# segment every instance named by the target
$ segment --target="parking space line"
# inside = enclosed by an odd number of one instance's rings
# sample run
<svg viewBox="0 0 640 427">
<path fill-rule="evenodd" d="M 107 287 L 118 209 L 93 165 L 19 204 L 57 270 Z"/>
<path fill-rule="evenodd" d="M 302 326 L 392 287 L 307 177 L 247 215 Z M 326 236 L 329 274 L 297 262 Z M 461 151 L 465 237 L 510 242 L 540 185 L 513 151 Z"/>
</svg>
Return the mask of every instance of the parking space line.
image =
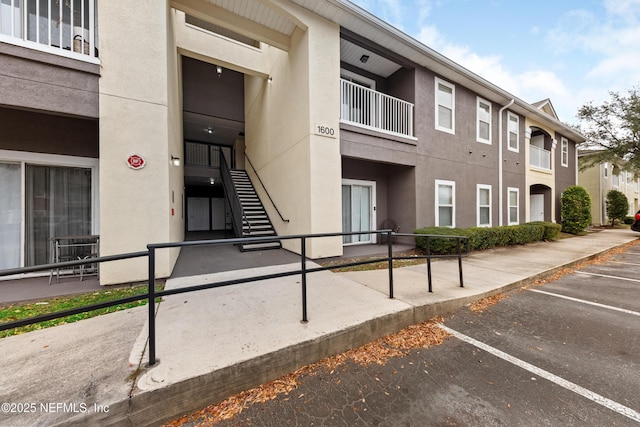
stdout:
<svg viewBox="0 0 640 427">
<path fill-rule="evenodd" d="M 640 312 L 638 312 L 621 308 L 598 303 L 590 301 L 567 296 L 555 293 L 534 289 L 528 289 L 529 291 L 543 294 L 565 299 L 585 304 L 596 306 L 602 308 L 613 310 L 637 316 L 640 316 Z"/>
<path fill-rule="evenodd" d="M 623 277 L 619 276 L 606 275 L 602 274 L 594 273 L 579 271 L 574 272 L 578 274 L 588 275 L 614 279 L 619 280 L 631 281 L 632 282 L 640 283 L 640 280 L 636 279 Z"/>
<path fill-rule="evenodd" d="M 620 261 L 610 261 L 610 263 L 615 264 L 631 265 L 636 266 L 640 266 L 640 263 L 636 263 Z"/>
<path fill-rule="evenodd" d="M 439 327 L 455 337 L 519 367 L 548 380 L 564 388 L 573 392 L 637 422 L 640 422 L 640 413 L 632 409 L 562 378 L 549 372 L 535 366 L 475 339 L 440 324 Z"/>
</svg>

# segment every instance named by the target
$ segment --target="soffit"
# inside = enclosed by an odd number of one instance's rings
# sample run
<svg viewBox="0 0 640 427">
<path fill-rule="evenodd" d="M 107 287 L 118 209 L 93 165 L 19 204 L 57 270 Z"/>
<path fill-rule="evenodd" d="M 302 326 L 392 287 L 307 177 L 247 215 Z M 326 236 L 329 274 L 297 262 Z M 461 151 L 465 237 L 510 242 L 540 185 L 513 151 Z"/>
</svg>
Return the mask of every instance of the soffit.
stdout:
<svg viewBox="0 0 640 427">
<path fill-rule="evenodd" d="M 586 139 L 581 134 L 523 100 L 516 97 L 465 68 L 378 18 L 356 5 L 346 0 L 289 0 L 337 24 L 346 29 L 403 57 L 416 64 L 435 72 L 450 82 L 462 85 L 474 91 L 486 99 L 502 105 L 508 104 L 511 100 L 515 101 L 510 110 L 525 116 L 533 116 L 540 122 L 580 143 Z"/>
<path fill-rule="evenodd" d="M 349 64 L 372 73 L 386 78 L 402 67 L 400 65 L 362 47 L 341 38 L 340 43 L 340 60 Z M 365 54 L 369 57 L 367 61 L 363 63 L 360 58 Z"/>
<path fill-rule="evenodd" d="M 283 34 L 290 36 L 296 28 L 296 24 L 285 17 L 272 8 L 265 6 L 262 2 L 254 0 L 208 0 L 208 2 L 235 14 Z"/>
</svg>

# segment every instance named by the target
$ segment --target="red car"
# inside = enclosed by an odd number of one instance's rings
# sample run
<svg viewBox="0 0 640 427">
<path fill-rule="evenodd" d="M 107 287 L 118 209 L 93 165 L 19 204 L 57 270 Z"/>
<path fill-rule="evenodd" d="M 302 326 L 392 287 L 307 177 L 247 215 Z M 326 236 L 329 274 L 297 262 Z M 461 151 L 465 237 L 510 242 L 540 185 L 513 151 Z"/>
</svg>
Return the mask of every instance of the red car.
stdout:
<svg viewBox="0 0 640 427">
<path fill-rule="evenodd" d="M 635 215 L 635 220 L 633 224 L 632 223 L 631 228 L 633 231 L 637 231 L 640 232 L 640 209 Z"/>
</svg>

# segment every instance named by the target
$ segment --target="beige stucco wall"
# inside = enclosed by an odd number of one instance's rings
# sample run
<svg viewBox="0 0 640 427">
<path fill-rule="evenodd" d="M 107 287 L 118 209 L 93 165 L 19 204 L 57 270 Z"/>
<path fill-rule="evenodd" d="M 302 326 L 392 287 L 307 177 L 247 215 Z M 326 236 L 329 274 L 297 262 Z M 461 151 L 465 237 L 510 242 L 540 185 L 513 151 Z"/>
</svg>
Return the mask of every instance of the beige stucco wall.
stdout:
<svg viewBox="0 0 640 427">
<path fill-rule="evenodd" d="M 606 181 L 603 174 L 603 165 L 598 165 L 578 172 L 578 185 L 583 187 L 591 197 L 591 210 L 592 224 L 597 225 L 603 225 L 606 221 L 604 217 L 604 208 L 603 199 L 605 192 L 603 192 L 603 186 Z"/>
<path fill-rule="evenodd" d="M 268 201 L 261 187 L 256 186 L 279 235 L 337 232 L 341 231 L 341 163 L 339 151 L 339 27 L 293 5 L 281 4 L 307 27 L 304 31 L 298 27 L 292 36 L 289 53 L 273 47 L 266 48 L 272 81 L 250 76 L 245 76 L 246 153 L 287 222 L 282 221 Z M 342 255 L 341 238 L 312 239 L 307 245 L 307 255 L 315 258 Z M 323 124 L 334 129 L 334 137 L 320 136 L 314 132 L 314 124 Z M 298 252 L 300 248 L 298 240 L 284 243 L 285 248 Z M 251 167 L 247 167 L 248 173 L 253 174 Z"/>
<path fill-rule="evenodd" d="M 530 222 L 530 189 L 532 185 L 540 184 L 548 186 L 551 190 L 551 221 L 556 223 L 560 218 L 556 218 L 555 175 L 556 166 L 555 163 L 555 143 L 551 151 L 551 171 L 541 170 L 530 166 L 530 148 L 531 136 L 529 130 L 525 134 L 525 156 L 526 172 L 525 181 L 526 185 L 525 210 L 525 218 L 526 222 Z M 534 126 L 544 130 L 551 135 L 555 135 L 555 131 L 529 118 L 525 118 L 525 129 L 529 129 Z"/>
<path fill-rule="evenodd" d="M 165 1 L 135 2 L 112 0 L 98 3 L 98 15 L 100 19 L 100 58 L 102 65 L 99 90 L 100 116 L 100 181 L 101 255 L 106 255 L 145 250 L 148 243 L 169 241 L 172 237 L 178 237 L 176 220 L 171 218 L 171 189 L 179 186 L 179 180 L 169 166 L 169 143 L 176 135 L 175 107 L 169 107 L 169 101 L 175 103 L 176 93 L 168 90 L 169 84 L 175 84 L 176 72 L 169 72 L 169 59 L 176 61 L 167 51 L 169 7 Z M 106 284 L 147 279 L 147 259 L 141 259 L 104 263 L 101 267 L 101 283 Z M 171 260 L 176 257 L 165 250 L 158 254 L 157 276 L 167 276 L 171 269 Z M 146 166 L 140 170 L 130 169 L 126 163 L 127 156 L 138 154 L 146 158 Z"/>
<path fill-rule="evenodd" d="M 578 177 L 578 185 L 584 187 L 591 197 L 592 203 L 591 211 L 592 215 L 592 223 L 595 225 L 606 225 L 610 223 L 606 213 L 606 200 L 607 194 L 612 188 L 619 191 L 626 195 L 629 205 L 628 216 L 633 216 L 639 207 L 638 203 L 639 193 L 636 189 L 635 180 L 637 179 L 633 173 L 616 168 L 616 172 L 620 177 L 619 184 L 614 187 L 612 177 L 615 172 L 611 163 L 607 163 L 608 172 L 606 178 L 604 174 L 605 164 L 601 163 L 579 172 Z"/>
</svg>

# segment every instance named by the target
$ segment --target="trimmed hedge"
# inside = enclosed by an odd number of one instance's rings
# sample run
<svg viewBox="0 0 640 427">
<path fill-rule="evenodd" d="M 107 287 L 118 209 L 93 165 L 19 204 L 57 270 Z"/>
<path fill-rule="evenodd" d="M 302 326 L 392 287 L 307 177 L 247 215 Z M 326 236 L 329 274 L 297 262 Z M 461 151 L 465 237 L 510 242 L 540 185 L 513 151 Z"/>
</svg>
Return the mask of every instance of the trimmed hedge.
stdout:
<svg viewBox="0 0 640 427">
<path fill-rule="evenodd" d="M 537 222 L 531 222 L 526 224 L 539 224 L 544 226 L 544 234 L 542 240 L 549 241 L 553 241 L 557 240 L 562 229 L 562 225 L 560 224 L 549 222 L 535 221 Z"/>
<path fill-rule="evenodd" d="M 441 227 L 427 227 L 415 230 L 413 234 L 425 234 L 439 236 L 459 236 L 468 237 L 470 250 L 480 250 L 512 245 L 522 245 L 544 240 L 557 240 L 562 225 L 544 222 L 534 222 L 519 225 L 492 227 L 473 227 L 465 229 Z M 430 250 L 432 254 L 457 254 L 457 239 L 433 237 L 429 239 Z M 420 248 L 426 250 L 426 237 L 416 236 L 416 245 Z"/>
<path fill-rule="evenodd" d="M 450 238 L 429 238 L 429 246 L 432 254 L 452 254 L 457 253 L 457 240 Z M 463 229 L 443 227 L 425 227 L 414 231 L 414 234 L 423 234 L 443 236 L 468 236 L 467 231 Z M 418 247 L 426 250 L 426 237 L 417 236 L 416 239 L 416 244 Z"/>
</svg>

